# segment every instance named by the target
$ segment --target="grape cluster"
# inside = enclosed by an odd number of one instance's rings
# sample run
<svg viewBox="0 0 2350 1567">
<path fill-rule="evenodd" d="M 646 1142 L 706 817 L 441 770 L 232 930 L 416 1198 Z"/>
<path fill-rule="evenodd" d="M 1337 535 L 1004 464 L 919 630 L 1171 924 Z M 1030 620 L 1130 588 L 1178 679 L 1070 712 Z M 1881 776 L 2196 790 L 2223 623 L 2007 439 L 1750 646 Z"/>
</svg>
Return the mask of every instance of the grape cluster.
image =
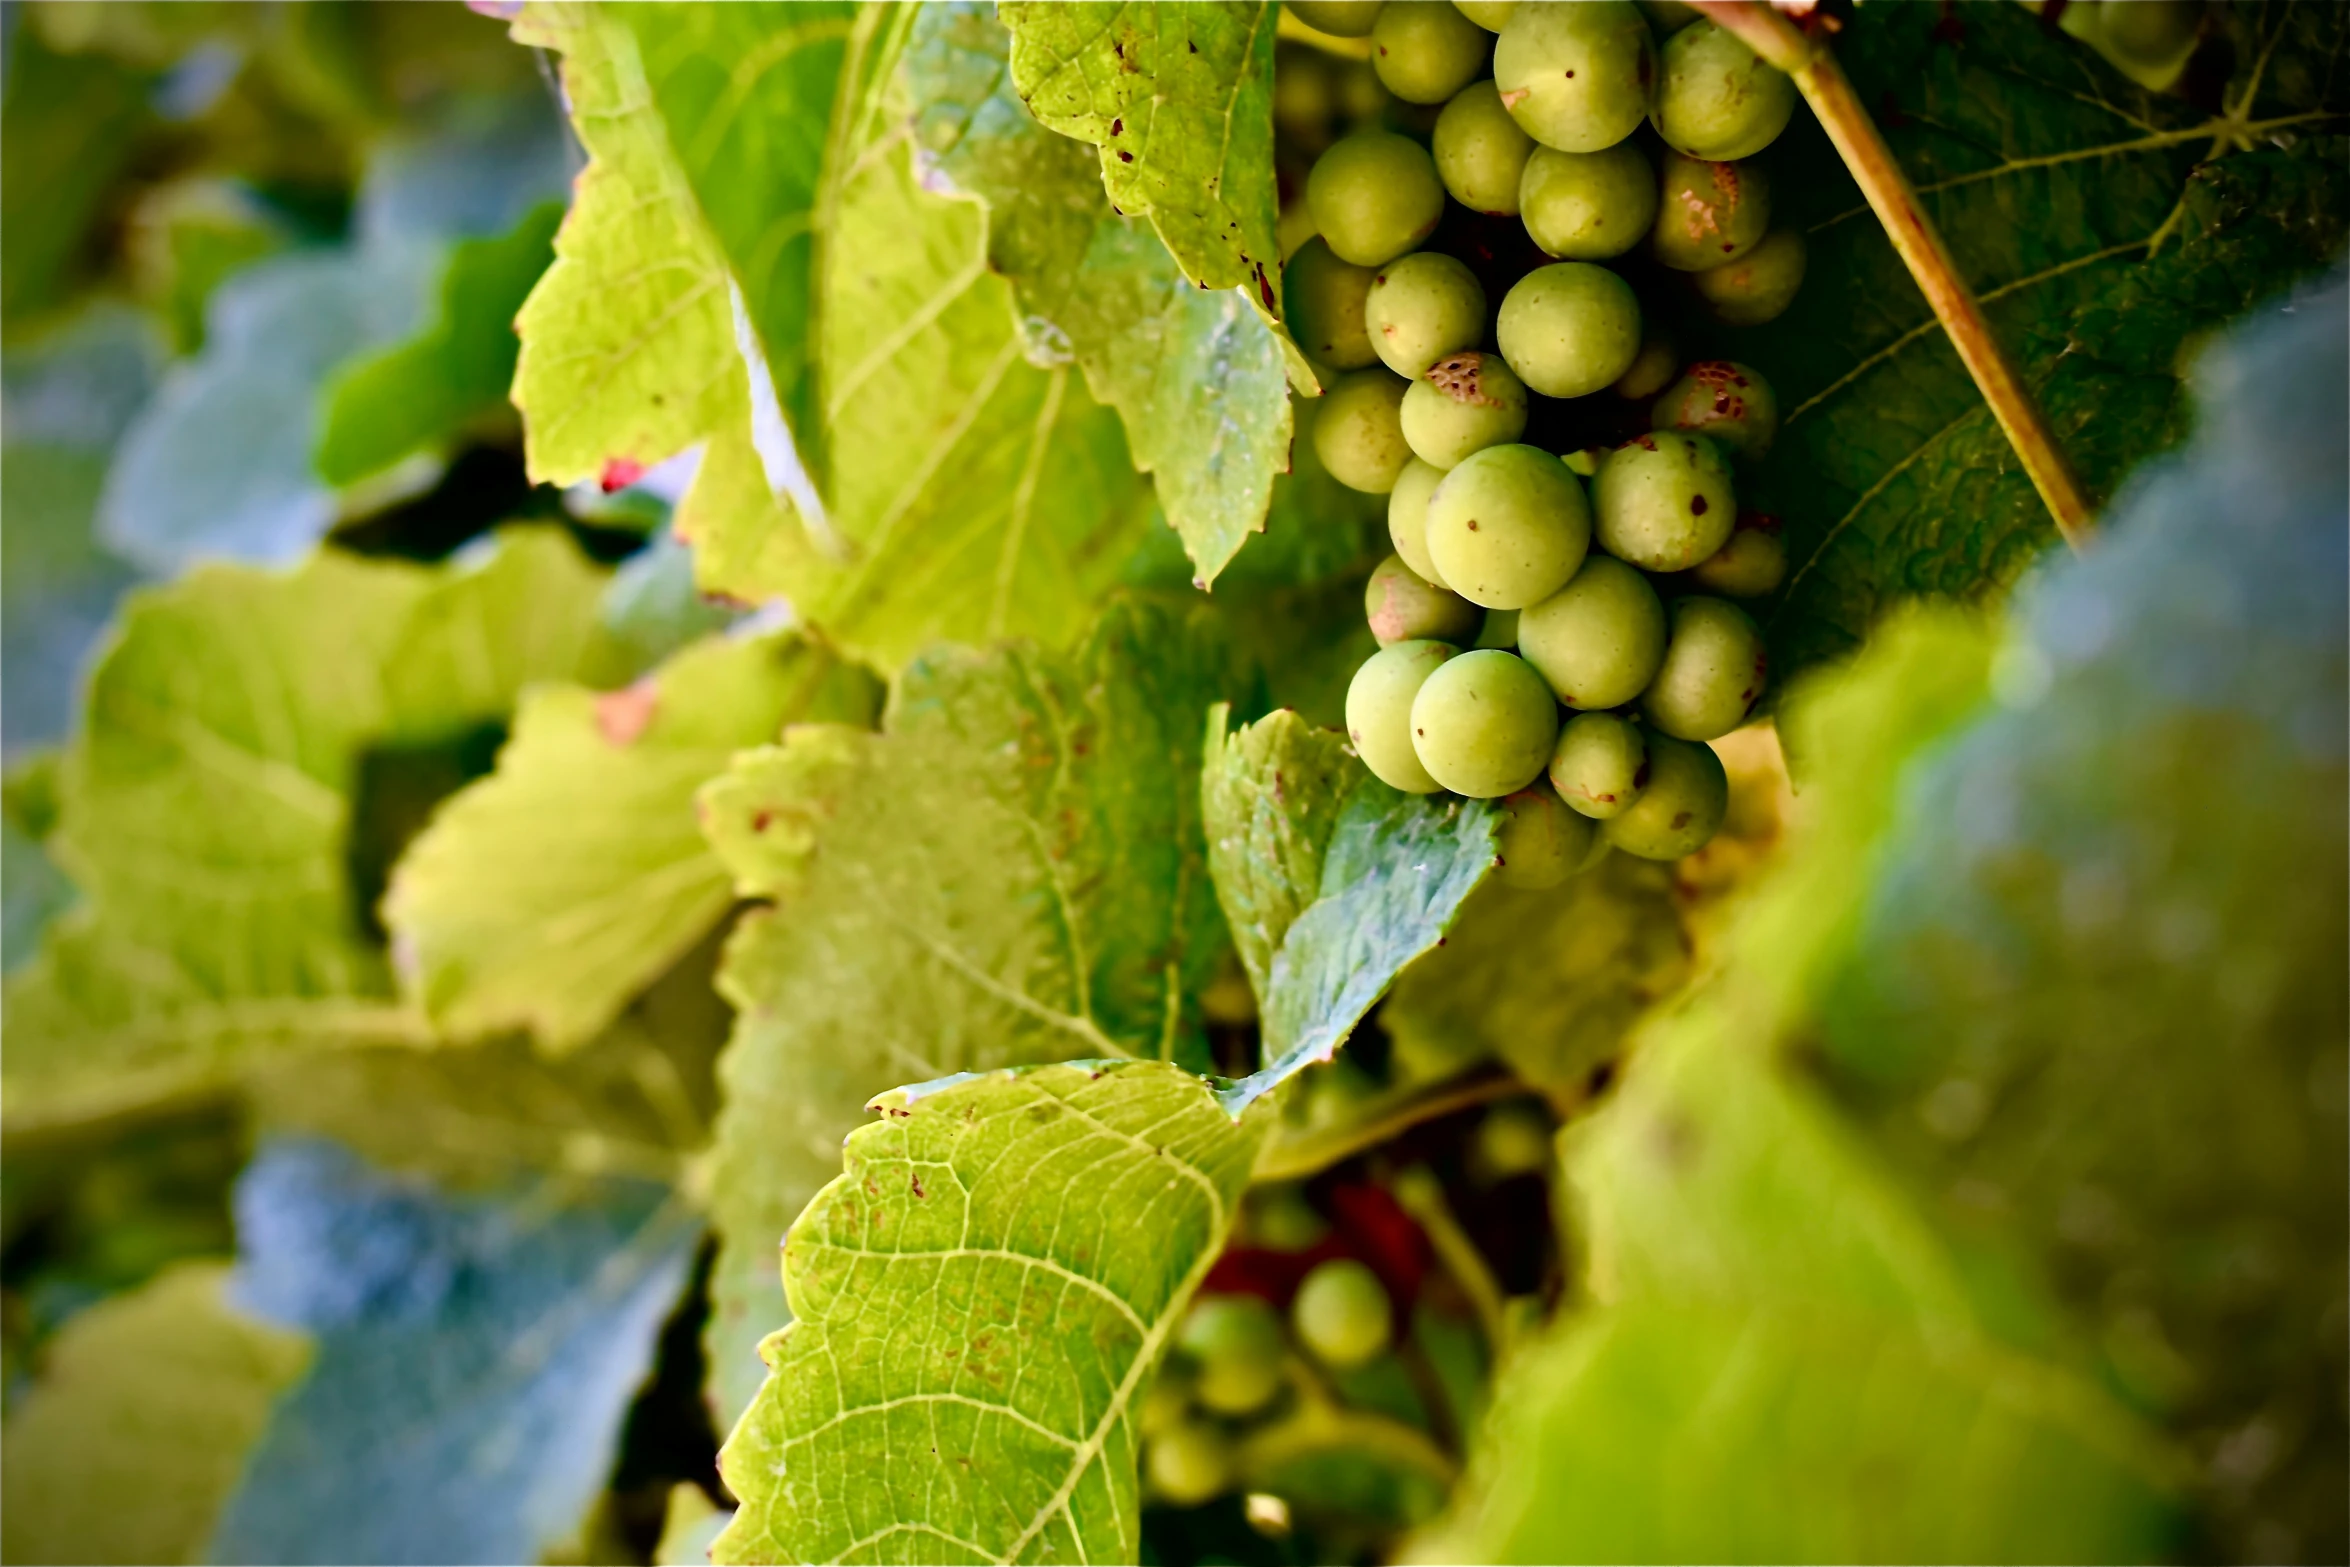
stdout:
<svg viewBox="0 0 2350 1567">
<path fill-rule="evenodd" d="M 1373 774 L 1398 789 L 1504 800 L 1500 877 L 1519 886 L 1554 886 L 1616 847 L 1648 859 L 1676 859 L 1709 841 L 1726 812 L 1727 778 L 1708 742 L 1742 724 L 1763 690 L 1768 657 L 1756 622 L 1736 603 L 1777 589 L 1787 560 L 1776 519 L 1739 509 L 1733 463 L 1763 456 L 1777 431 L 1777 400 L 1757 370 L 1721 359 L 1682 365 L 1661 312 L 1752 326 L 1787 309 L 1805 270 L 1801 233 L 1772 227 L 1770 176 L 1753 159 L 1785 129 L 1796 101 L 1792 81 L 1689 7 L 1660 0 L 1390 0 L 1385 5 L 1291 0 L 1291 12 L 1323 33 L 1370 38 L 1372 72 L 1402 110 L 1358 122 L 1322 149 L 1304 178 L 1304 206 L 1314 230 L 1288 265 L 1288 312 L 1299 343 L 1329 374 L 1312 433 L 1316 455 L 1340 483 L 1386 497 L 1394 552 L 1371 574 L 1365 608 L 1381 649 L 1355 675 L 1345 709 L 1352 745 Z"/>
</svg>

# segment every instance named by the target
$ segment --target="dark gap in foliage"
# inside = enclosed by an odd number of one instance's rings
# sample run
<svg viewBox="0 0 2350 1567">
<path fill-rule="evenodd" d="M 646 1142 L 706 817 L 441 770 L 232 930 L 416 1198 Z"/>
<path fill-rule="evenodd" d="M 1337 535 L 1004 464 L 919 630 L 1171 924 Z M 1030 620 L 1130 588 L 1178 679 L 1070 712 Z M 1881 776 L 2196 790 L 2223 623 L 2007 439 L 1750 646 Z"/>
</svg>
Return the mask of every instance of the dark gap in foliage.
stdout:
<svg viewBox="0 0 2350 1567">
<path fill-rule="evenodd" d="M 460 451 L 431 489 L 336 530 L 332 542 L 356 554 L 431 562 L 440 560 L 502 523 L 535 518 L 563 520 L 558 491 L 530 483 L 519 451 L 477 444 Z"/>
<path fill-rule="evenodd" d="M 718 1439 L 703 1392 L 706 1370 L 702 1336 L 710 1308 L 709 1281 L 716 1254 L 716 1240 L 706 1238 L 698 1251 L 690 1284 L 661 1331 L 652 1375 L 626 1414 L 610 1491 L 611 1522 L 640 1558 L 649 1561 L 661 1535 L 669 1492 L 679 1482 L 697 1485 L 722 1507 L 735 1505 L 717 1475 Z"/>
<path fill-rule="evenodd" d="M 503 722 L 490 721 L 428 743 L 370 748 L 359 758 L 345 859 L 359 929 L 380 942 L 389 939 L 378 910 L 394 865 L 444 797 L 491 771 L 508 732 Z"/>
</svg>

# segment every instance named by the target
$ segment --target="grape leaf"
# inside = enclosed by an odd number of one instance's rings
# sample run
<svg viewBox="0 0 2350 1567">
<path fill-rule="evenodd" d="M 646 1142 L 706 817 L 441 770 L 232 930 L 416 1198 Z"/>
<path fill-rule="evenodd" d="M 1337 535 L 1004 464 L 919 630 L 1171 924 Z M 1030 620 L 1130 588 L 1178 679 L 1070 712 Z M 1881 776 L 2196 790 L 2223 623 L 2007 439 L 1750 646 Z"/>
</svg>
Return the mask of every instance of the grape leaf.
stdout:
<svg viewBox="0 0 2350 1567">
<path fill-rule="evenodd" d="M 140 134 L 149 125 L 148 84 L 135 72 L 101 56 L 55 51 L 37 29 L 11 26 L 5 92 L 0 94 L 0 225 L 14 237 L 0 254 L 0 312 L 12 329 L 60 301 L 111 188 L 138 153 Z"/>
<path fill-rule="evenodd" d="M 2260 6 L 2247 67 L 2219 117 L 2143 90 L 2018 6 L 1969 7 L 1945 27 L 1934 9 L 1893 5 L 1866 12 L 1837 38 L 1837 54 L 1878 121 L 2094 498 L 2108 498 L 2133 465 L 2186 433 L 2183 347 L 2274 289 L 2333 260 L 2350 214 L 2350 162 L 2343 136 L 2350 80 L 2333 69 L 2347 26 L 2338 6 Z M 1909 596 L 1977 597 L 2003 592 L 2055 536 L 2043 507 L 1921 297 L 1809 115 L 1801 115 L 1772 162 L 1782 223 L 1809 229 L 1810 273 L 1794 308 L 1765 328 L 1711 333 L 1702 349 L 1758 366 L 1778 390 L 1785 425 L 1746 502 L 1785 516 L 1794 570 L 1767 620 L 1775 668 L 1788 672 L 1850 651 L 1887 607 Z M 2240 131 L 2254 148 L 2212 159 L 2222 134 Z"/>
<path fill-rule="evenodd" d="M 1009 83 L 1011 36 L 985 6 L 963 3 L 923 7 L 915 21 L 905 60 L 909 89 L 920 107 L 915 131 L 936 184 L 967 192 L 987 203 L 989 265 L 1013 283 L 1032 357 L 1051 363 L 1074 356 L 1096 396 L 1119 410 L 1136 467 L 1155 476 L 1157 497 L 1205 587 L 1264 524 L 1277 475 L 1288 470 L 1292 426 L 1283 340 L 1238 291 L 1195 288 L 1141 220 L 1113 214 L 1103 196 L 1096 157 L 1079 143 L 1045 130 L 1025 109 Z"/>
<path fill-rule="evenodd" d="M 871 723 L 880 693 L 868 673 L 790 635 L 702 642 L 629 689 L 601 694 L 576 686 L 542 688 L 526 697 L 496 773 L 453 796 L 400 862 L 384 910 L 397 944 L 403 990 L 448 1034 L 469 1039 L 523 1027 L 551 1050 L 575 1048 L 608 1024 L 629 999 L 713 927 L 733 901 L 728 874 L 705 841 L 693 809 L 694 790 L 726 770 L 734 751 L 774 738 L 788 721 Z"/>
<path fill-rule="evenodd" d="M 683 1285 L 698 1226 L 671 1192 L 655 1183 L 557 1178 L 488 1196 L 455 1197 L 372 1169 L 330 1143 L 290 1140 L 267 1145 L 240 1181 L 237 1199 L 241 1257 L 235 1288 L 240 1304 L 312 1335 L 317 1350 L 309 1375 L 278 1408 L 213 1539 L 214 1559 L 232 1561 L 533 1561 L 572 1542 L 611 1465 L 622 1418 L 651 1361 L 655 1338 Z"/>
<path fill-rule="evenodd" d="M 435 569 L 322 554 L 291 575 L 215 565 L 135 598 L 93 678 L 87 722 L 64 756 L 59 823 L 47 843 L 84 898 L 7 988 L 6 1107 L 10 1129 L 106 1113 L 220 1082 L 270 1052 L 362 1041 L 417 1042 L 428 1035 L 422 1015 L 396 1005 L 383 952 L 365 933 L 350 855 L 363 756 L 373 748 L 434 743 L 506 713 L 527 681 L 595 675 L 602 652 L 594 616 L 601 575 L 554 533 L 513 533 L 482 564 Z"/>
<path fill-rule="evenodd" d="M 1098 3 L 1005 5 L 999 11 L 1013 38 L 1012 84 L 1043 126 L 1099 148 L 1103 183 L 1119 212 L 1148 216 L 1189 280 L 1206 289 L 1248 288 L 1270 318 L 1279 316 L 1279 262 L 1272 150 L 1273 47 L 1279 7 L 1250 0 L 1222 0 L 1213 4 Z"/>
<path fill-rule="evenodd" d="M 69 1320 L 49 1347 L 43 1373 L 22 1398 L 12 1389 L 0 1514 L 0 1552 L 11 1562 L 202 1563 L 215 1523 L 278 1397 L 303 1374 L 311 1352 L 302 1336 L 244 1316 L 224 1298 L 228 1269 L 210 1262 L 174 1266 L 136 1291 L 100 1302 Z"/>
<path fill-rule="evenodd" d="M 1161 1062 L 1101 1061 L 967 1076 L 880 1095 L 871 1104 L 884 1118 L 848 1136 L 843 1174 L 819 1193 L 786 1239 L 783 1266 L 794 1322 L 761 1347 L 774 1370 L 722 1453 L 722 1474 L 744 1505 L 712 1551 L 716 1562 L 847 1560 L 1134 1560 L 1139 1546 L 1136 1397 L 1221 1249 L 1271 1115 L 1264 1109 L 1234 1122 L 1204 1081 Z"/>
<path fill-rule="evenodd" d="M 1202 777 L 1202 807 L 1216 892 L 1260 1005 L 1263 1067 L 1227 1090 L 1226 1102 L 1237 1110 L 1315 1061 L 1329 1059 L 1399 970 L 1434 947 L 1495 860 L 1500 811 L 1489 803 L 1401 793 L 1373 778 L 1351 755 L 1342 732 L 1316 729 L 1286 710 L 1229 733 L 1229 711 L 1212 710 Z"/>
<path fill-rule="evenodd" d="M 920 659 L 897 678 L 880 734 L 813 725 L 744 758 L 701 797 L 708 830 L 743 895 L 776 900 L 737 923 L 720 980 L 739 1017 L 721 1069 L 726 1093 L 712 1206 L 722 1245 L 713 1283 L 712 1376 L 718 1407 L 731 1419 L 755 1388 L 751 1344 L 784 1321 L 771 1247 L 833 1168 L 839 1140 L 877 1084 L 1085 1055 L 1155 1058 L 1206 1066 L 1195 997 L 1214 976 L 1226 938 L 1207 878 L 1197 782 L 1206 709 L 1241 684 L 1203 609 L 1176 612 L 1114 602 L 1081 650 L 1053 657 L 1016 644 L 986 654 L 948 649 Z"/>
</svg>

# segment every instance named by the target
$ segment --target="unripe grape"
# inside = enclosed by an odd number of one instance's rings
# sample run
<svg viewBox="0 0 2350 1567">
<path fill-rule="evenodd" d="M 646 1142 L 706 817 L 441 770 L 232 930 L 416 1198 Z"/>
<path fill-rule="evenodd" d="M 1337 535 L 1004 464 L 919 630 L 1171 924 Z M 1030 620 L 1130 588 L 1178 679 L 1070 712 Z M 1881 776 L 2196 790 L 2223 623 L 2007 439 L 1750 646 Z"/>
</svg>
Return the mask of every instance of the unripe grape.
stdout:
<svg viewBox="0 0 2350 1567">
<path fill-rule="evenodd" d="M 1630 808 L 1601 824 L 1601 837 L 1610 844 L 1645 860 L 1673 860 L 1701 848 L 1719 829 L 1727 808 L 1728 787 L 1725 769 L 1710 747 L 1654 733 L 1648 737 L 1649 781 Z"/>
<path fill-rule="evenodd" d="M 1667 144 L 1692 157 L 1718 161 L 1751 157 L 1774 141 L 1791 118 L 1797 92 L 1790 77 L 1763 61 L 1739 38 L 1708 20 L 1675 32 L 1663 47 L 1661 74 L 1650 119 Z"/>
<path fill-rule="evenodd" d="M 1230 1447 L 1223 1434 L 1205 1423 L 1186 1420 L 1161 1431 L 1149 1441 L 1146 1470 L 1151 1490 L 1158 1498 L 1175 1507 L 1197 1507 L 1223 1493 L 1233 1482 Z"/>
<path fill-rule="evenodd" d="M 1494 52 L 1494 76 L 1505 107 L 1534 140 L 1563 151 L 1591 153 L 1616 144 L 1629 135 L 1647 112 L 1657 66 L 1649 27 L 1629 0 L 1582 0 L 1578 3 L 1520 5 L 1502 29 Z"/>
<path fill-rule="evenodd" d="M 1380 11 L 1372 32 L 1374 68 L 1383 84 L 1398 98 L 1413 104 L 1441 104 L 1484 73 L 1493 39 L 1446 0 L 1389 0 Z"/>
<path fill-rule="evenodd" d="M 1488 610 L 1485 615 L 1475 646 L 1479 648 L 1515 649 L 1518 623 L 1521 612 L 1514 610 Z"/>
<path fill-rule="evenodd" d="M 1333 140 L 1337 103 L 1336 60 L 1317 47 L 1283 40 L 1277 43 L 1272 106 L 1275 127 L 1281 137 L 1316 152 Z"/>
<path fill-rule="evenodd" d="M 1594 480 L 1593 506 L 1600 545 L 1612 555 L 1650 572 L 1687 570 L 1716 551 L 1729 536 L 1737 513 L 1727 461 L 1709 439 L 1673 431 L 1654 431 L 1612 452 Z"/>
<path fill-rule="evenodd" d="M 1447 471 L 1481 449 L 1517 441 L 1528 423 L 1528 401 L 1524 386 L 1499 355 L 1463 351 L 1439 361 L 1407 389 L 1400 414 L 1404 434 L 1417 459 Z"/>
<path fill-rule="evenodd" d="M 1541 775 L 1556 742 L 1557 706 L 1542 678 L 1514 654 L 1499 650 L 1476 650 L 1442 663 L 1423 683 L 1412 703 L 1411 734 L 1422 765 L 1445 789 L 1474 798 L 1494 798 L 1517 792 Z"/>
<path fill-rule="evenodd" d="M 1400 424 L 1401 403 L 1408 384 L 1381 368 L 1355 372 L 1338 379 L 1320 399 L 1313 434 L 1315 452 L 1332 477 L 1348 487 L 1370 494 L 1387 494 L 1412 456 Z"/>
<path fill-rule="evenodd" d="M 1636 0 L 1655 32 L 1668 38 L 1680 29 L 1700 19 L 1702 13 L 1684 0 Z"/>
<path fill-rule="evenodd" d="M 1417 247 L 1434 229 L 1442 214 L 1445 194 L 1429 153 L 1415 142 L 1382 130 L 1362 130 L 1339 140 L 1316 161 L 1308 176 L 1307 201 L 1317 229 L 1338 257 L 1358 265 L 1378 267 Z"/>
<path fill-rule="evenodd" d="M 1549 776 L 1563 803 L 1582 816 L 1603 821 L 1621 814 L 1640 796 L 1648 777 L 1647 743 L 1640 727 L 1612 713 L 1587 712 L 1576 715 L 1563 727 L 1549 767 Z"/>
<path fill-rule="evenodd" d="M 1760 243 L 1737 260 L 1693 274 L 1691 284 L 1710 314 L 1723 323 L 1738 326 L 1756 326 L 1775 319 L 1791 305 L 1801 287 L 1807 264 L 1807 244 L 1798 230 L 1785 228 L 1771 231 Z"/>
<path fill-rule="evenodd" d="M 1398 556 L 1390 555 L 1375 568 L 1366 587 L 1365 602 L 1368 625 L 1382 648 L 1406 641 L 1425 640 L 1459 644 L 1472 639 L 1482 624 L 1478 608 L 1440 586 L 1430 583 L 1411 570 Z"/>
<path fill-rule="evenodd" d="M 1376 351 L 1367 331 L 1365 304 L 1377 271 L 1340 260 L 1319 235 L 1300 247 L 1285 266 L 1283 283 L 1290 328 L 1301 349 L 1316 362 L 1338 370 L 1361 369 L 1378 361 Z"/>
<path fill-rule="evenodd" d="M 1412 705 L 1428 677 L 1459 650 L 1440 642 L 1403 642 L 1381 649 L 1359 668 L 1350 684 L 1344 709 L 1351 746 L 1375 777 L 1401 792 L 1419 794 L 1435 793 L 1442 787 L 1419 760 L 1411 729 Z"/>
<path fill-rule="evenodd" d="M 1252 1243 L 1270 1250 L 1292 1253 L 1311 1249 L 1327 1235 L 1330 1225 L 1308 1201 L 1301 1186 L 1287 1183 L 1252 1189 L 1250 1196 L 1248 1235 Z"/>
<path fill-rule="evenodd" d="M 1318 1359 L 1339 1370 L 1353 1369 L 1368 1363 L 1387 1348 L 1392 1335 L 1391 1308 L 1385 1289 L 1366 1265 L 1352 1258 L 1335 1258 L 1318 1265 L 1302 1282 L 1292 1305 L 1292 1320 L 1300 1340 Z"/>
<path fill-rule="evenodd" d="M 1669 152 L 1666 158 L 1652 236 L 1652 251 L 1660 262 L 1679 271 L 1700 271 L 1730 262 L 1759 245 L 1768 228 L 1771 209 L 1770 183 L 1759 166 L 1729 162 L 1708 162 Z"/>
<path fill-rule="evenodd" d="M 1470 1151 L 1470 1160 L 1477 1173 L 1489 1182 L 1542 1173 L 1552 1168 L 1555 1157 L 1554 1133 L 1547 1119 L 1529 1103 L 1497 1105 L 1479 1123 Z"/>
<path fill-rule="evenodd" d="M 1718 360 L 1695 363 L 1656 401 L 1651 415 L 1654 428 L 1703 435 L 1731 453 L 1758 460 L 1767 453 L 1779 429 L 1779 416 L 1775 393 L 1758 372 L 1743 364 Z"/>
<path fill-rule="evenodd" d="M 1397 555 L 1422 579 L 1440 586 L 1444 585 L 1429 556 L 1426 539 L 1427 503 L 1445 472 L 1415 457 L 1398 477 L 1389 495 L 1387 518 L 1390 538 Z"/>
<path fill-rule="evenodd" d="M 1743 722 L 1762 692 L 1767 674 L 1767 655 L 1760 632 L 1747 612 L 1721 599 L 1693 595 L 1671 605 L 1669 642 L 1659 671 L 1642 698 L 1642 711 L 1652 726 L 1668 735 L 1688 741 L 1706 741 L 1726 734 Z"/>
<path fill-rule="evenodd" d="M 1534 447 L 1514 444 L 1489 447 L 1470 456 L 1448 473 L 1429 501 L 1427 517 L 1428 550 L 1442 580 L 1466 599 L 1491 609 L 1519 609 L 1548 597 L 1575 575 L 1590 545 L 1590 509 L 1581 485 L 1557 458 Z"/>
<path fill-rule="evenodd" d="M 1570 153 L 1538 147 L 1526 161 L 1517 204 L 1529 235 L 1550 256 L 1569 260 L 1594 261 L 1621 255 L 1636 246 L 1655 221 L 1659 189 L 1655 173 L 1639 146 L 1629 141 L 1595 153 Z"/>
<path fill-rule="evenodd" d="M 1194 1395 L 1203 1406 L 1219 1414 L 1238 1416 L 1252 1413 L 1271 1401 L 1282 1385 L 1285 1348 L 1279 1317 L 1265 1301 L 1253 1295 L 1208 1295 L 1195 1301 L 1177 1341 L 1199 1366 Z"/>
<path fill-rule="evenodd" d="M 1500 803 L 1506 816 L 1497 841 L 1496 877 L 1503 884 L 1529 890 L 1542 890 L 1557 886 L 1572 876 L 1588 855 L 1594 829 L 1587 819 L 1568 810 L 1548 783 L 1539 778 L 1527 788 L 1505 797 Z"/>
<path fill-rule="evenodd" d="M 1364 306 L 1365 333 L 1382 362 L 1398 375 L 1415 379 L 1445 356 L 1475 347 L 1483 336 L 1487 317 L 1485 293 L 1470 269 L 1456 258 L 1436 252 L 1415 252 L 1376 270 Z"/>
<path fill-rule="evenodd" d="M 1693 580 L 1706 591 L 1732 598 L 1757 598 L 1775 591 L 1787 575 L 1787 549 L 1778 517 L 1763 513 L 1742 511 L 1729 540 L 1717 552 L 1690 570 Z"/>
<path fill-rule="evenodd" d="M 1464 16 L 1489 33 L 1498 33 L 1503 29 L 1518 6 L 1519 0 L 1452 0 L 1456 7 Z"/>
<path fill-rule="evenodd" d="M 1189 1411 L 1196 1370 L 1184 1357 L 1169 1357 L 1160 1367 L 1139 1405 L 1136 1425 L 1145 1437 L 1155 1436 L 1183 1421 Z"/>
<path fill-rule="evenodd" d="M 1679 363 L 1675 346 L 1668 338 L 1652 331 L 1644 340 L 1631 366 L 1610 388 L 1616 395 L 1628 401 L 1638 401 L 1654 396 L 1673 380 Z"/>
<path fill-rule="evenodd" d="M 1287 8 L 1299 20 L 1315 30 L 1337 37 L 1362 37 L 1371 34 L 1382 7 L 1378 0 L 1287 0 Z"/>
<path fill-rule="evenodd" d="M 1565 588 L 1521 613 L 1518 629 L 1519 652 L 1544 678 L 1557 698 L 1569 707 L 1586 710 L 1615 708 L 1633 700 L 1652 681 L 1666 650 L 1667 620 L 1655 589 L 1641 573 L 1617 559 L 1593 552 Z"/>
<path fill-rule="evenodd" d="M 1590 263 L 1564 262 L 1538 268 L 1522 277 L 1507 293 L 1496 318 L 1496 336 L 1503 356 L 1529 388 L 1548 397 L 1570 398 L 1601 390 L 1620 378 L 1638 355 L 1641 341 L 1641 316 L 1632 289 L 1612 271 Z"/>
<path fill-rule="evenodd" d="M 1471 84 L 1450 100 L 1438 118 L 1433 135 L 1433 158 L 1442 182 L 1455 201 L 1472 210 L 1500 217 L 1519 214 L 1521 176 L 1535 144 L 1501 104 L 1498 89 L 1489 79 Z"/>
</svg>

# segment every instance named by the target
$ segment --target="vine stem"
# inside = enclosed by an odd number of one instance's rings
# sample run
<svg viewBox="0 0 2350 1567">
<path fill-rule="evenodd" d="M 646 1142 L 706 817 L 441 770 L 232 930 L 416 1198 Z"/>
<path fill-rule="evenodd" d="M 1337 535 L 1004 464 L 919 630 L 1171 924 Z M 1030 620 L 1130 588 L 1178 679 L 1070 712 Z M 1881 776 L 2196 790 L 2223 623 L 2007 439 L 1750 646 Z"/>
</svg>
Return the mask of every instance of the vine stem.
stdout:
<svg viewBox="0 0 2350 1567">
<path fill-rule="evenodd" d="M 2095 515 L 2069 462 L 1917 196 L 1915 190 L 1824 41 L 1760 0 L 1691 0 L 1709 19 L 1738 37 L 1766 61 L 1791 76 L 1832 141 L 1947 334 L 2071 549 L 2081 550 L 2095 529 Z"/>
</svg>

